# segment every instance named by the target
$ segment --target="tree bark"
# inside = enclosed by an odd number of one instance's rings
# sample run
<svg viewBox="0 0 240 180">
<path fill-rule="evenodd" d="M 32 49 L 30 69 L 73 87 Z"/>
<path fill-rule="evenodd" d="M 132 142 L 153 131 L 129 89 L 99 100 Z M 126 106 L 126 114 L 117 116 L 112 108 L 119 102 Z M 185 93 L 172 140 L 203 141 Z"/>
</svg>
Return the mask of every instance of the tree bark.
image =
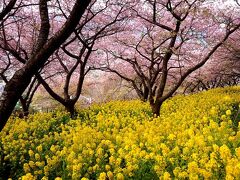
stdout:
<svg viewBox="0 0 240 180">
<path fill-rule="evenodd" d="M 148 101 L 149 93 L 149 91 L 148 87 L 144 87 L 144 91 L 143 95 L 144 101 Z"/>
<path fill-rule="evenodd" d="M 38 70 L 42 68 L 49 57 L 53 54 L 55 50 L 59 48 L 60 46 L 72 33 L 74 31 L 87 7 L 92 0 L 86 0 L 84 1 L 80 0 L 76 0 L 75 4 L 69 17 L 66 22 L 60 30 L 50 39 L 45 43 L 42 48 L 33 55 L 25 65 L 24 67 L 17 71 L 6 85 L 3 93 L 0 99 L 0 131 L 3 129 L 15 106 L 20 97 L 31 81 L 31 79 L 38 71 Z"/>
<path fill-rule="evenodd" d="M 1 22 L 4 18 L 4 17 L 8 15 L 14 7 L 14 5 L 15 5 L 17 0 L 13 0 L 9 1 L 9 2 L 6 6 L 0 13 L 0 20 Z"/>
<path fill-rule="evenodd" d="M 26 117 L 29 115 L 29 104 L 28 104 L 26 99 L 21 97 L 20 100 L 20 104 L 21 102 L 23 116 Z"/>
<path fill-rule="evenodd" d="M 69 112 L 72 119 L 74 119 L 76 115 L 75 103 L 70 103 L 72 102 L 65 104 L 65 108 L 67 112 Z"/>
<path fill-rule="evenodd" d="M 153 115 L 157 117 L 160 116 L 160 111 L 162 104 L 162 102 L 156 102 L 158 103 L 154 103 L 150 104 L 153 114 Z"/>
</svg>

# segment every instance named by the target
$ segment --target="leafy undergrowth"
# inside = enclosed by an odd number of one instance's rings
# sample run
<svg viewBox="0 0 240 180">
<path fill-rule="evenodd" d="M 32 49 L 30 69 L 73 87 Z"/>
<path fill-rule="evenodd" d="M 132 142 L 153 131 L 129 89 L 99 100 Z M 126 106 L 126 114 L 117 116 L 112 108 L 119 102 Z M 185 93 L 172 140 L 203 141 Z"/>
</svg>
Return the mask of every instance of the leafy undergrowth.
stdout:
<svg viewBox="0 0 240 180">
<path fill-rule="evenodd" d="M 80 111 L 78 120 L 71 120 L 68 115 L 62 112 L 48 113 L 40 113 L 30 116 L 25 120 L 12 118 L 0 134 L 0 177 L 16 179 L 80 179 L 115 179 L 119 180 L 124 179 L 206 179 L 231 179 L 240 177 L 240 131 L 238 127 L 240 119 L 239 115 L 240 87 L 222 88 L 187 96 L 177 96 L 164 103 L 161 112 L 161 116 L 153 119 L 149 104 L 138 101 L 116 101 L 101 105 L 96 105 L 88 109 Z"/>
</svg>

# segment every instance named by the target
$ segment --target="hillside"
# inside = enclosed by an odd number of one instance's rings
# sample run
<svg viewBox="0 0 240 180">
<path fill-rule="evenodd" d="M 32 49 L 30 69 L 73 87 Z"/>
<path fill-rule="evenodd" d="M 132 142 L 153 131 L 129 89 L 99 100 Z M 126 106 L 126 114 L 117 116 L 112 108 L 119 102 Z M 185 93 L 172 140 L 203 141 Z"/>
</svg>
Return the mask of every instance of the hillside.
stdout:
<svg viewBox="0 0 240 180">
<path fill-rule="evenodd" d="M 0 134 L 1 141 L 0 146 L 0 177 L 16 179 L 50 179 L 119 179 L 179 179 L 231 179 L 240 177 L 240 132 L 238 125 L 240 118 L 240 87 L 230 87 L 221 89 L 215 89 L 187 96 L 179 95 L 174 97 L 163 104 L 160 117 L 153 117 L 149 105 L 139 101 L 116 101 L 101 105 L 93 105 L 90 109 L 80 110 L 77 120 L 71 120 L 65 112 L 44 113 L 37 113 L 24 120 L 12 117 Z"/>
</svg>

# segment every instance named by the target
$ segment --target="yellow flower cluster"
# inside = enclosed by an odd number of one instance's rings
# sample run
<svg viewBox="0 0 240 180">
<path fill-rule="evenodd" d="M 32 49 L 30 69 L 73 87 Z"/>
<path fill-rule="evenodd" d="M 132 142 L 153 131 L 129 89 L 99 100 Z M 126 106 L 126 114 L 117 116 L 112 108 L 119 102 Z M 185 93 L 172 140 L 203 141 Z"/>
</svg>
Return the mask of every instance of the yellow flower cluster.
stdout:
<svg viewBox="0 0 240 180">
<path fill-rule="evenodd" d="M 10 174 L 8 178 L 24 180 L 40 179 L 44 180 L 51 179 L 80 179 L 85 180 L 90 179 L 109 180 L 140 179 L 160 179 L 164 180 L 175 179 L 232 179 L 240 177 L 240 132 L 238 128 L 240 95 L 240 87 L 222 88 L 187 96 L 179 95 L 165 102 L 161 110 L 161 116 L 156 118 L 152 116 L 149 104 L 138 101 L 116 101 L 101 105 L 95 105 L 89 109 L 81 110 L 76 120 L 71 120 L 67 114 L 62 112 L 48 113 L 41 113 L 30 115 L 28 119 L 24 120 L 16 118 L 12 118 L 0 134 L 1 141 L 0 145 L 1 153 L 0 173 Z"/>
</svg>

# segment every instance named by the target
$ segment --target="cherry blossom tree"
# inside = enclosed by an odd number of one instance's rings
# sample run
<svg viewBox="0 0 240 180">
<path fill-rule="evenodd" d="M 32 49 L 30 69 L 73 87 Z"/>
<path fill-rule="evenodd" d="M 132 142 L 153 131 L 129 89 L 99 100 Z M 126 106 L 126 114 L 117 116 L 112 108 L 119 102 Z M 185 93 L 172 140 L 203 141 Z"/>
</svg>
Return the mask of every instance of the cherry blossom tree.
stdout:
<svg viewBox="0 0 240 180">
<path fill-rule="evenodd" d="M 213 88 L 221 87 L 238 85 L 240 82 L 240 59 L 239 61 L 240 54 L 239 43 L 240 41 L 239 36 L 239 32 L 237 32 L 233 35 L 235 36 L 231 36 L 222 47 L 218 49 L 211 59 L 207 62 L 205 66 L 199 69 L 195 72 L 189 77 L 187 79 L 183 86 L 183 91 L 184 93 L 195 92 L 199 91 L 206 90 Z"/>
<path fill-rule="evenodd" d="M 234 32 L 240 28 L 239 19 L 236 15 L 237 13 L 224 12 L 207 1 L 187 1 L 183 0 L 179 1 L 168 0 L 164 1 L 149 0 L 147 1 L 140 1 L 133 9 L 135 16 L 130 23 L 130 27 L 123 33 L 119 33 L 114 37 L 115 41 L 114 46 L 119 48 L 108 47 L 102 50 L 107 60 L 105 64 L 98 68 L 107 71 L 113 72 L 130 83 L 136 89 L 137 93 L 141 99 L 149 101 L 154 114 L 159 115 L 161 106 L 164 101 L 173 95 L 187 77 L 205 64 Z M 135 24 L 134 28 L 130 28 Z"/>
<path fill-rule="evenodd" d="M 66 109 L 71 115 L 73 117 L 75 113 L 75 105 L 79 98 L 81 94 L 84 81 L 85 77 L 91 69 L 89 64 L 94 63 L 94 57 L 97 56 L 96 52 L 97 50 L 95 44 L 97 44 L 102 38 L 106 38 L 111 35 L 116 33 L 122 31 L 121 27 L 124 23 L 127 16 L 126 15 L 128 8 L 129 4 L 125 2 L 121 3 L 108 0 L 106 1 L 96 1 L 88 7 L 79 24 L 76 28 L 73 35 L 64 43 L 61 46 L 59 50 L 54 53 L 55 58 L 58 60 L 50 64 L 53 66 L 60 65 L 58 72 L 60 70 L 65 73 L 61 74 L 63 78 L 62 81 L 64 85 L 62 94 L 54 91 L 54 86 L 52 86 L 41 78 L 40 76 L 36 76 L 49 94 L 56 100 L 63 105 Z M 67 18 L 65 15 L 64 9 L 61 9 L 63 16 Z"/>
<path fill-rule="evenodd" d="M 33 11 L 40 14 L 34 14 L 40 17 L 40 22 L 36 23 L 41 28 L 37 31 L 38 35 L 37 41 L 33 43 L 33 50 L 29 58 L 21 68 L 17 70 L 11 78 L 6 85 L 2 94 L 0 98 L 0 130 L 2 130 L 13 110 L 17 102 L 31 81 L 33 76 L 38 73 L 39 70 L 44 67 L 44 65 L 48 59 L 60 46 L 73 33 L 81 18 L 91 1 L 89 0 L 83 1 L 77 0 L 73 2 L 72 9 L 68 15 L 68 18 L 59 29 L 55 29 L 54 33 L 49 36 L 51 24 L 49 20 L 49 10 L 51 13 L 53 7 L 49 8 L 48 2 L 44 0 L 40 0 L 37 4 L 39 11 Z M 22 9 L 19 15 L 20 18 L 23 13 L 28 12 L 28 9 Z M 13 28 L 12 31 L 6 33 L 13 33 Z M 2 36 L 1 40 L 5 38 Z"/>
</svg>

